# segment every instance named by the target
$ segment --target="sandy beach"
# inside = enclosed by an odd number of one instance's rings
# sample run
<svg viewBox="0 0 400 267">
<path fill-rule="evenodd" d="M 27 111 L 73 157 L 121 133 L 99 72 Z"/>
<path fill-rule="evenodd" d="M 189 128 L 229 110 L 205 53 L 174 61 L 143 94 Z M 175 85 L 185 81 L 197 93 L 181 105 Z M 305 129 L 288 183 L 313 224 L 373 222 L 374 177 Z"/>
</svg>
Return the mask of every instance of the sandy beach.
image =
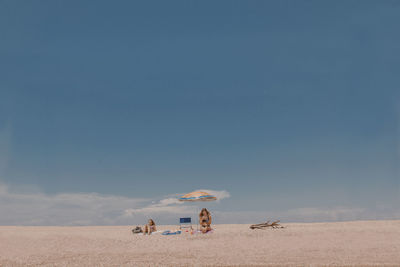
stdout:
<svg viewBox="0 0 400 267">
<path fill-rule="evenodd" d="M 144 266 L 384 266 L 400 266 L 400 221 L 357 221 L 355 222 L 320 223 L 298 223 L 284 224 L 286 229 L 250 230 L 248 225 L 214 225 L 215 233 L 203 235 L 193 235 L 186 233 L 174 236 L 165 236 L 158 234 L 147 236 L 131 233 L 132 226 L 56 227 L 44 227 L 4 226 L 0 227 L 0 266 Z M 168 229 L 173 230 L 177 226 L 158 226 L 162 230 Z"/>
</svg>

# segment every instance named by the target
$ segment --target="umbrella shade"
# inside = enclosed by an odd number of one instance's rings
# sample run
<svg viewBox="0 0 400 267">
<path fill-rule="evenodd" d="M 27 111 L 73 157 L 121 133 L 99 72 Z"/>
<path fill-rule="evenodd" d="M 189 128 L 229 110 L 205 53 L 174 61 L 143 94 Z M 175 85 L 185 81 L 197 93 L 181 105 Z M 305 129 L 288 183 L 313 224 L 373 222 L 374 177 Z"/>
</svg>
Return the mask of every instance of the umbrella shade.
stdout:
<svg viewBox="0 0 400 267">
<path fill-rule="evenodd" d="M 195 191 L 184 195 L 179 198 L 179 201 L 187 201 L 191 202 L 200 201 L 214 201 L 218 199 L 214 196 L 206 192 L 199 191 Z"/>
</svg>

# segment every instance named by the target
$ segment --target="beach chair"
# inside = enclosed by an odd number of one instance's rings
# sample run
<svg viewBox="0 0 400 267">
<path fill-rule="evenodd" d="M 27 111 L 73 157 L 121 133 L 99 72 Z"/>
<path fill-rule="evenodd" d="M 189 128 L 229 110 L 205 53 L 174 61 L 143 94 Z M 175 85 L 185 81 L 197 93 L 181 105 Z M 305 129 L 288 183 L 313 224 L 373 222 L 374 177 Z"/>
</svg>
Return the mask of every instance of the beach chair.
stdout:
<svg viewBox="0 0 400 267">
<path fill-rule="evenodd" d="M 193 230 L 192 225 L 191 218 L 189 217 L 185 217 L 187 218 L 180 218 L 180 229 L 187 228 L 189 228 Z"/>
</svg>

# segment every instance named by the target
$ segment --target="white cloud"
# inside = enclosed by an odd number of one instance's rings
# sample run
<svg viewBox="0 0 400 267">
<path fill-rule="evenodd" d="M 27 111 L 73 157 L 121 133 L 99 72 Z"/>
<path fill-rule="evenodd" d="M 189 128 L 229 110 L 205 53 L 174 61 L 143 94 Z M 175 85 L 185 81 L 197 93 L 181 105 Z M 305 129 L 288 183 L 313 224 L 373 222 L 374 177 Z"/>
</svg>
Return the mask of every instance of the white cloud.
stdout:
<svg viewBox="0 0 400 267">
<path fill-rule="evenodd" d="M 188 207 L 184 205 L 175 198 L 165 198 L 167 199 L 163 199 L 156 203 L 152 203 L 143 207 L 138 208 L 134 209 L 127 209 L 124 211 L 124 215 L 128 217 L 132 217 L 139 214 L 152 215 L 162 213 L 178 213 L 176 214 L 184 213 L 186 212 Z"/>
<path fill-rule="evenodd" d="M 177 197 L 170 197 L 172 198 L 167 198 L 143 207 L 135 209 L 128 209 L 124 211 L 124 215 L 128 217 L 132 217 L 136 215 L 143 214 L 149 215 L 149 216 L 161 214 L 171 213 L 176 214 L 192 214 L 195 209 L 189 204 L 178 200 Z M 222 191 L 215 190 L 205 189 L 195 190 L 198 191 L 204 191 L 216 196 L 218 201 L 230 197 L 229 191 L 221 190 Z M 175 194 L 176 196 L 181 194 Z"/>
<path fill-rule="evenodd" d="M 177 198 L 170 196 L 160 200 L 152 199 L 133 198 L 111 195 L 104 195 L 96 193 L 71 193 L 47 194 L 35 192 L 28 193 L 15 192 L 5 185 L 0 183 L 0 221 L 0 225 L 120 225 L 143 224 L 149 217 L 156 218 L 159 223 L 172 223 L 176 221 L 179 215 L 191 213 L 195 210 L 190 204 L 179 202 Z M 219 191 L 207 190 L 223 197 L 224 198 L 230 194 L 225 191 Z"/>
<path fill-rule="evenodd" d="M 126 224 L 132 223 L 122 217 L 122 211 L 130 207 L 137 207 L 149 201 L 148 199 L 132 198 L 109 195 L 103 195 L 95 193 L 71 193 L 53 194 L 55 195 L 40 193 L 16 193 L 11 191 L 7 186 L 0 184 L 0 215 L 0 225 L 87 225 Z"/>
</svg>

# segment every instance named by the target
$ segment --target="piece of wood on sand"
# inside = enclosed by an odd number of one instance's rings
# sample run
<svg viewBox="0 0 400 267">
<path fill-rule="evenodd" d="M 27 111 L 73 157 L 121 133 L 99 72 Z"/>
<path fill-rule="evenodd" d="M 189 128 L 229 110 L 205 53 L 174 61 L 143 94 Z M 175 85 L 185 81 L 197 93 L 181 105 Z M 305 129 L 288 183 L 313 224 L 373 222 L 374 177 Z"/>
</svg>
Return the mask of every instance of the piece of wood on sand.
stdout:
<svg viewBox="0 0 400 267">
<path fill-rule="evenodd" d="M 279 228 L 280 229 L 285 227 L 281 225 L 280 226 L 280 221 L 278 220 L 270 223 L 270 221 L 264 222 L 266 223 L 255 224 L 251 225 L 250 228 L 251 229 L 265 229 L 270 228 L 275 229 Z"/>
</svg>

